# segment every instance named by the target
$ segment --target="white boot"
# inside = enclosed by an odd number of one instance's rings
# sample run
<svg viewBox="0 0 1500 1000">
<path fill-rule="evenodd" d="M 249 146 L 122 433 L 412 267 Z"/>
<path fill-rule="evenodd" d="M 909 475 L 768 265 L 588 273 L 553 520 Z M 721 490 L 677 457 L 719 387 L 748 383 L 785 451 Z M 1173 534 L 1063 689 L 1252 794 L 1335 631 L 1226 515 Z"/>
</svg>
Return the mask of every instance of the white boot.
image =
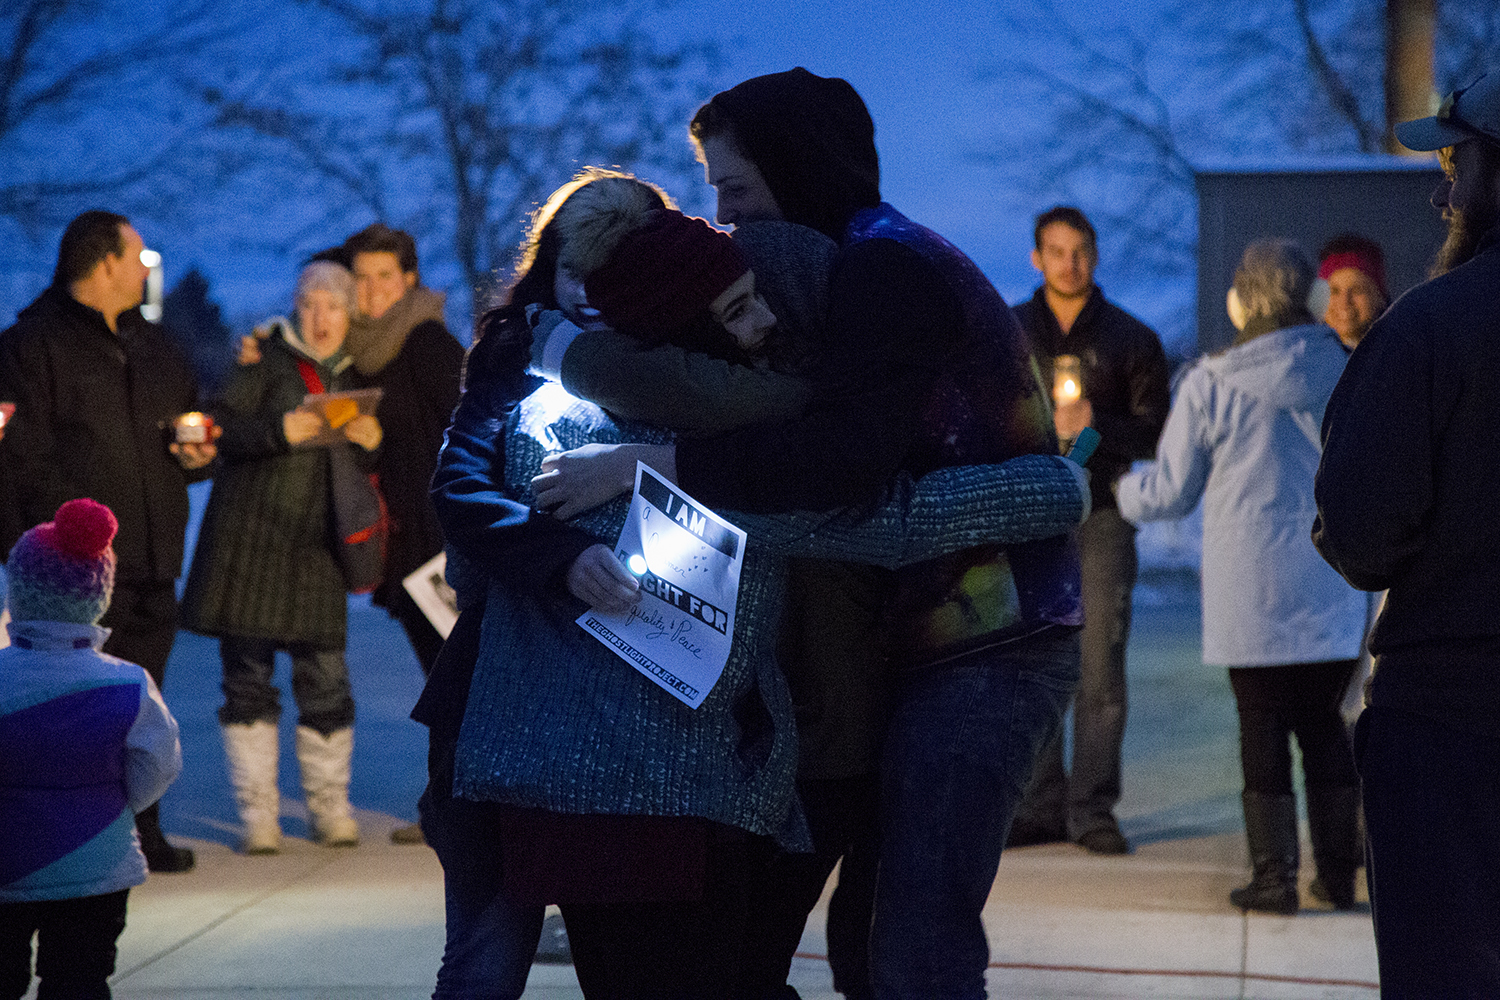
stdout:
<svg viewBox="0 0 1500 1000">
<path fill-rule="evenodd" d="M 314 839 L 325 846 L 354 846 L 359 840 L 358 827 L 351 814 L 348 793 L 353 742 L 352 728 L 339 729 L 325 737 L 315 729 L 300 725 L 296 732 L 296 747 Z"/>
<path fill-rule="evenodd" d="M 281 846 L 281 831 L 279 825 L 278 754 L 279 746 L 277 725 L 267 721 L 257 721 L 249 724 L 226 724 L 221 727 L 228 765 L 228 771 L 240 817 L 244 827 L 241 849 L 247 855 L 277 854 Z"/>
</svg>

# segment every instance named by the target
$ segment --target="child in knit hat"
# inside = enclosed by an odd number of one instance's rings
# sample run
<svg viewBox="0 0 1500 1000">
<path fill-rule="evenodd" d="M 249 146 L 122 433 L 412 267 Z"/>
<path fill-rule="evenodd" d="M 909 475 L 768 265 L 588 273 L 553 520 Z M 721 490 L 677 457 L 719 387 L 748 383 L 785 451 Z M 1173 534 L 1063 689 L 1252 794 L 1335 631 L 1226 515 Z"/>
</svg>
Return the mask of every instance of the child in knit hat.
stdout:
<svg viewBox="0 0 1500 1000">
<path fill-rule="evenodd" d="M 7 564 L 11 646 L 0 651 L 0 1000 L 19 998 L 28 991 L 32 974 L 31 938 L 38 935 L 36 971 L 42 980 L 41 996 L 110 997 L 107 979 L 114 972 L 117 940 L 125 926 L 128 889 L 145 881 L 148 869 L 135 831 L 134 814 L 159 799 L 182 768 L 178 726 L 144 668 L 98 651 L 110 632 L 97 624 L 109 605 L 114 581 L 116 519 L 108 507 L 87 498 L 64 502 L 52 521 L 28 529 L 11 550 Z"/>
</svg>

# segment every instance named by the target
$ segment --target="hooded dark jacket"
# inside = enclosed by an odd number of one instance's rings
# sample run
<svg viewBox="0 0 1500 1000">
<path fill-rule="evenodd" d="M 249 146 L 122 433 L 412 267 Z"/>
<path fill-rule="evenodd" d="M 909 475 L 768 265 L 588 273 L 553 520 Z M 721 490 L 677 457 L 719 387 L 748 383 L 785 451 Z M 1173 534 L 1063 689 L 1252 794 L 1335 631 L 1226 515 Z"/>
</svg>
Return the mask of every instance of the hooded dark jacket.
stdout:
<svg viewBox="0 0 1500 1000">
<path fill-rule="evenodd" d="M 711 440 L 678 442 L 676 467 L 685 489 L 711 504 L 761 510 L 825 507 L 868 501 L 901 468 L 919 472 L 945 465 L 998 461 L 1024 453 L 1056 452 L 1057 444 L 1026 339 L 1010 310 L 973 263 L 947 241 L 880 202 L 873 124 L 859 95 L 843 80 L 820 78 L 800 68 L 748 80 L 711 101 L 729 122 L 741 152 L 758 166 L 785 219 L 822 230 L 841 244 L 831 272 L 828 343 L 812 374 L 818 390 L 805 416 L 785 424 L 759 426 Z M 1077 555 L 1065 543 L 1050 543 L 1044 551 L 978 551 L 902 573 L 896 607 L 902 660 L 920 663 L 971 650 L 1051 624 L 1079 624 Z M 984 593 L 997 597 L 978 617 L 969 613 Z M 959 587 L 982 576 L 980 592 L 968 593 Z"/>
<path fill-rule="evenodd" d="M 347 448 L 366 472 L 374 467 L 379 457 L 351 443 L 290 445 L 285 438 L 283 416 L 303 402 L 309 389 L 299 369 L 299 360 L 312 364 L 328 392 L 348 388 L 349 358 L 341 352 L 318 362 L 291 330 L 266 342 L 261 363 L 236 367 L 212 413 L 224 430 L 218 446 L 224 464 L 215 481 L 184 592 L 182 626 L 203 635 L 270 640 L 281 644 L 308 643 L 321 650 L 343 649 L 346 635 L 346 593 L 334 546 L 329 448 Z"/>
<path fill-rule="evenodd" d="M 168 450 L 167 428 L 174 417 L 197 406 L 197 384 L 191 367 L 161 330 L 132 309 L 118 315 L 116 333 L 110 331 L 101 313 L 74 300 L 66 290 L 52 287 L 22 311 L 16 324 L 0 334 L 0 399 L 17 404 L 0 446 L 13 503 L 0 551 L 7 554 L 20 531 L 49 520 L 64 501 L 87 496 L 109 506 L 120 523 L 116 538 L 117 578 L 123 584 L 168 583 L 180 575 L 189 509 L 186 483 L 209 476 L 209 468 L 187 473 Z"/>
</svg>

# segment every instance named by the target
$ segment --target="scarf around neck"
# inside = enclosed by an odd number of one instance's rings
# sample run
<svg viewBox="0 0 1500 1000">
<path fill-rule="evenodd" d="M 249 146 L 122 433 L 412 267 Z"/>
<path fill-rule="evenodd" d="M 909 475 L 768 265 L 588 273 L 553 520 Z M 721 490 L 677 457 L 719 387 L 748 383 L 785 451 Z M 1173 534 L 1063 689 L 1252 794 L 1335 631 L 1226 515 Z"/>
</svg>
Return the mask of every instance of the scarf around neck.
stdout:
<svg viewBox="0 0 1500 1000">
<path fill-rule="evenodd" d="M 362 375 L 370 376 L 379 372 L 400 353 L 411 331 L 419 324 L 429 321 L 444 322 L 445 295 L 417 284 L 377 319 L 361 315 L 353 316 L 344 347 L 353 358 L 356 370 Z"/>
</svg>

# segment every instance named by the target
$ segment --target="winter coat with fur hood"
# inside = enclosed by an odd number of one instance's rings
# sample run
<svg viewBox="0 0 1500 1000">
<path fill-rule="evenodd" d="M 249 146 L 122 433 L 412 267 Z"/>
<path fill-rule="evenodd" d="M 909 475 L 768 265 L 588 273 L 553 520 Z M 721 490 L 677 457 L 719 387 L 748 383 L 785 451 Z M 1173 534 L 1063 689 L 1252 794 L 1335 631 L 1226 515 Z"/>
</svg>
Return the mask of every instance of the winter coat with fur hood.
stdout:
<svg viewBox="0 0 1500 1000">
<path fill-rule="evenodd" d="M 287 444 L 282 417 L 301 403 L 309 390 L 298 369 L 298 360 L 313 360 L 294 333 L 285 326 L 283 336 L 266 341 L 260 363 L 237 367 L 211 413 L 224 431 L 218 446 L 224 465 L 216 477 L 184 593 L 182 618 L 185 628 L 207 635 L 309 643 L 320 649 L 343 649 L 346 629 L 346 589 L 333 546 L 328 447 Z M 351 359 L 339 352 L 323 362 L 313 362 L 327 391 L 345 388 Z M 332 446 L 352 449 L 361 466 L 372 469 L 377 458 L 354 444 L 345 441 Z"/>
</svg>

